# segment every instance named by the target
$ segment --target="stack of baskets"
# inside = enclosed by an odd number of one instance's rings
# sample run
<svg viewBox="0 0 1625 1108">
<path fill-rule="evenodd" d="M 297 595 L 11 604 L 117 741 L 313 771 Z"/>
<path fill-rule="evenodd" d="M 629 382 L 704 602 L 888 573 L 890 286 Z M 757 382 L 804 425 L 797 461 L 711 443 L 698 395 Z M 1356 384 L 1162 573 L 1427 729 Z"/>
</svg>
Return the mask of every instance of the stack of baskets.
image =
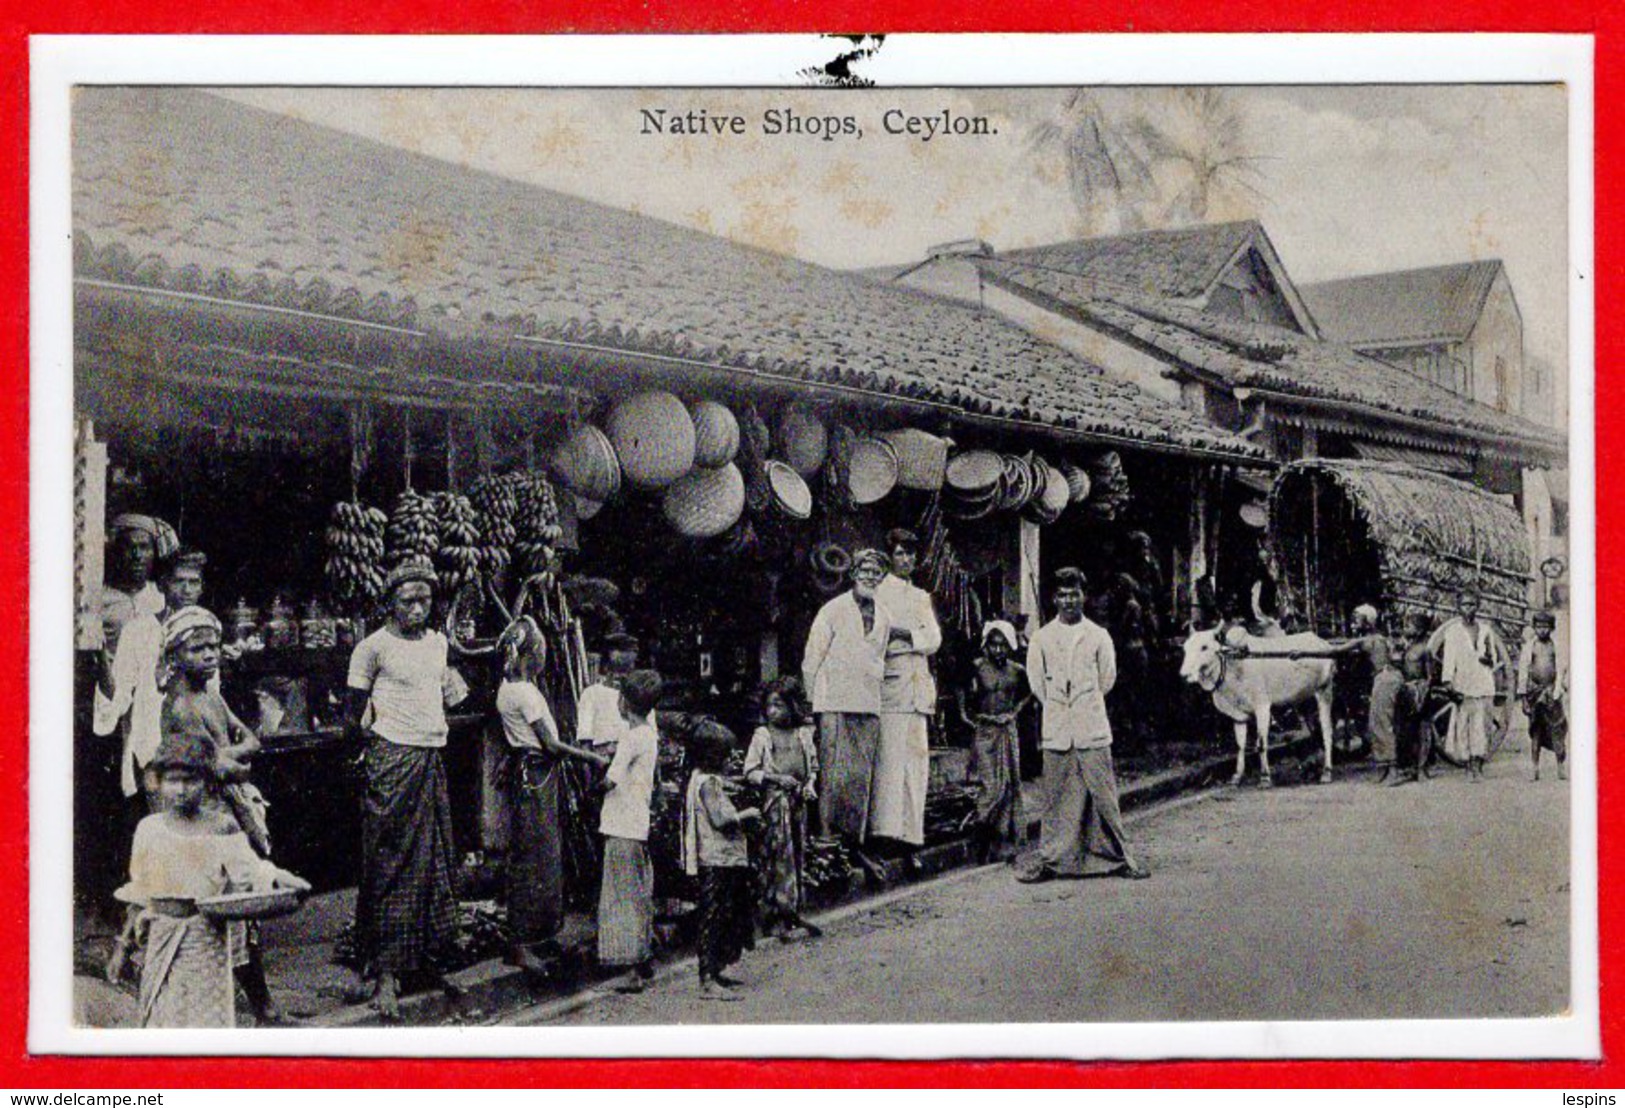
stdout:
<svg viewBox="0 0 1625 1108">
<path fill-rule="evenodd" d="M 995 512 L 1021 513 L 1034 522 L 1047 525 L 1056 521 L 1070 504 L 1089 494 L 1088 476 L 1079 471 L 1081 482 L 1070 481 L 1067 470 L 1031 453 L 1023 456 L 986 450 L 970 450 L 953 455 L 944 469 L 945 509 L 961 520 L 981 519 Z"/>
</svg>

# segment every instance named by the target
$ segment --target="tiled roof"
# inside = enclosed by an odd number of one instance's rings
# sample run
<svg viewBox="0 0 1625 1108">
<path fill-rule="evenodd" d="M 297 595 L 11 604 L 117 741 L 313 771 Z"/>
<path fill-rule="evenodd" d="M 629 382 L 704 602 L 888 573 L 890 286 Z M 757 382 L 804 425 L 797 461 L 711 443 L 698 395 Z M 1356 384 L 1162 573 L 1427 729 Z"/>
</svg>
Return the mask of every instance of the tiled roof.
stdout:
<svg viewBox="0 0 1625 1108">
<path fill-rule="evenodd" d="M 947 404 L 973 413 L 1240 457 L 1261 457 L 1258 449 L 1124 383 L 989 312 L 731 243 L 725 239 L 393 148 L 187 90 L 85 88 L 75 98 L 73 210 L 77 274 L 432 329 L 441 321 L 485 322 L 513 333 L 654 353 Z"/>
<path fill-rule="evenodd" d="M 1565 440 L 1548 428 L 1465 398 L 1343 344 L 1312 339 L 1291 330 L 1260 323 L 1246 323 L 1181 305 L 1140 296 L 1130 289 L 1082 280 L 1055 271 L 1015 265 L 1001 258 L 978 261 L 985 277 L 1013 292 L 1158 351 L 1173 360 L 1234 387 L 1244 387 L 1353 406 L 1437 424 L 1443 433 L 1466 436 L 1482 442 L 1514 438 L 1557 450 Z"/>
<path fill-rule="evenodd" d="M 1476 324 L 1501 262 L 1492 260 L 1354 277 L 1300 286 L 1299 291 L 1327 337 L 1358 347 L 1464 340 Z"/>
<path fill-rule="evenodd" d="M 1148 296 L 1190 300 L 1205 295 L 1228 263 L 1246 245 L 1255 241 L 1262 227 L 1254 220 L 1179 229 L 1147 231 L 1079 240 L 1004 252 L 999 257 L 1014 263 L 1056 270 L 1073 275 L 1122 285 Z"/>
</svg>

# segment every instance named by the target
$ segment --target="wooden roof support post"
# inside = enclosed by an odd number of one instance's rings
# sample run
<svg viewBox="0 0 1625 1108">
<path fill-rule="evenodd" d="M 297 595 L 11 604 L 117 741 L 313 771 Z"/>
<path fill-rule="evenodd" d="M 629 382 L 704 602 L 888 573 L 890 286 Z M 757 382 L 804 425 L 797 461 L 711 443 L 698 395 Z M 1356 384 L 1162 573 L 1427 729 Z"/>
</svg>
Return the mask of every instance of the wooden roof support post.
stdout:
<svg viewBox="0 0 1625 1108">
<path fill-rule="evenodd" d="M 1040 558 L 1041 529 L 1038 525 L 1024 518 L 1019 518 L 1018 547 L 1019 551 L 1018 592 L 1021 612 L 1027 618 L 1027 631 L 1029 638 L 1043 624 L 1042 587 L 1042 568 Z"/>
</svg>

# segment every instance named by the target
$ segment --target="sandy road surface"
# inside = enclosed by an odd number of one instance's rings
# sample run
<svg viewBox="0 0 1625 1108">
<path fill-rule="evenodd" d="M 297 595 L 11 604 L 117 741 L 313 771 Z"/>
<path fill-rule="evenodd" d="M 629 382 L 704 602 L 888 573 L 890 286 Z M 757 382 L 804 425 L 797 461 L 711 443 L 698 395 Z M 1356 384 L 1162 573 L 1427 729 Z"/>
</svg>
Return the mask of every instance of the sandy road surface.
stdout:
<svg viewBox="0 0 1625 1108">
<path fill-rule="evenodd" d="M 1483 784 L 1470 784 L 1454 772 L 1429 783 L 1390 789 L 1353 777 L 1331 785 L 1217 792 L 1131 820 L 1131 834 L 1156 875 L 1142 883 L 1111 878 L 1021 886 L 1008 870 L 980 871 L 835 922 L 819 943 L 763 944 L 736 969 L 750 983 L 737 1004 L 701 1000 L 691 968 L 632 998 L 607 993 L 570 1012 L 544 1005 L 501 1022 L 583 1025 L 704 1022 L 1091 1021 L 1501 1016 L 1553 1014 L 1566 1006 L 1569 908 L 1567 860 L 1568 784 L 1551 778 L 1532 785 L 1521 757 L 1502 755 Z"/>
</svg>

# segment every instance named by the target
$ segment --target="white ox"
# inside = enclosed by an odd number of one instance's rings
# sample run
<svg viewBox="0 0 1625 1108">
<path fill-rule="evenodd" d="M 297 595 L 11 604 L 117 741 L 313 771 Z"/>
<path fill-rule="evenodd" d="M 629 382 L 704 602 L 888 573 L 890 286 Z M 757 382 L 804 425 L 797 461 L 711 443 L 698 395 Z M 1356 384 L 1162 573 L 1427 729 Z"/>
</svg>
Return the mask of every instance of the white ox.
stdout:
<svg viewBox="0 0 1625 1108">
<path fill-rule="evenodd" d="M 1333 745 L 1332 715 L 1334 662 L 1329 659 L 1294 659 L 1284 656 L 1294 651 L 1325 652 L 1328 644 L 1312 632 L 1270 637 L 1243 636 L 1237 643 L 1233 631 L 1229 647 L 1218 629 L 1193 632 L 1185 644 L 1180 676 L 1210 693 L 1216 709 L 1234 721 L 1238 760 L 1232 783 L 1239 784 L 1244 772 L 1248 720 L 1255 721 L 1259 738 L 1261 766 L 1260 788 L 1272 785 L 1268 751 L 1272 711 L 1278 705 L 1291 705 L 1315 699 L 1324 745 L 1324 761 L 1319 780 L 1323 783 L 1331 781 Z M 1230 648 L 1246 643 L 1246 655 Z"/>
</svg>

